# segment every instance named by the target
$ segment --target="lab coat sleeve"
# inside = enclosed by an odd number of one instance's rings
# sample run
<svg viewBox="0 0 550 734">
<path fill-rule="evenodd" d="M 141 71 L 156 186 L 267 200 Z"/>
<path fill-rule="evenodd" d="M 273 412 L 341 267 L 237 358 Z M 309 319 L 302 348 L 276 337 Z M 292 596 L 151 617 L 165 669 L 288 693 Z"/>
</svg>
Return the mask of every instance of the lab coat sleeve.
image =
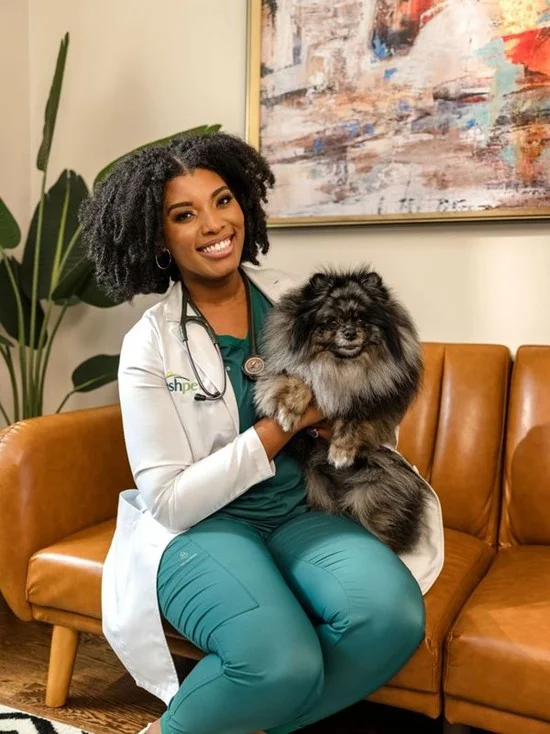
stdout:
<svg viewBox="0 0 550 734">
<path fill-rule="evenodd" d="M 268 457 L 255 429 L 250 428 L 207 457 L 194 461 L 186 430 L 200 430 L 200 426 L 184 426 L 166 386 L 158 335 L 150 321 L 143 319 L 126 335 L 122 346 L 118 376 L 118 384 L 126 447 L 130 466 L 137 488 L 155 520 L 176 533 L 185 530 L 222 508 L 256 484 L 274 475 L 275 467 Z"/>
</svg>

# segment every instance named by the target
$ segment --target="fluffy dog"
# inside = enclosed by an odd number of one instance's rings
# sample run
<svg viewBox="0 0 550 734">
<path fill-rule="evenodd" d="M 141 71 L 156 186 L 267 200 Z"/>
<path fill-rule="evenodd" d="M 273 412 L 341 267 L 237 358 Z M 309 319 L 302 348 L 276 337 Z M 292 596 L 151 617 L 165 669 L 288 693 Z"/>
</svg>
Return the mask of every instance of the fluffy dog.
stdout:
<svg viewBox="0 0 550 734">
<path fill-rule="evenodd" d="M 299 448 L 304 461 L 308 500 L 312 507 L 351 516 L 398 553 L 413 549 L 422 533 L 428 486 L 402 456 L 394 450 L 396 429 L 418 391 L 422 376 L 421 349 L 416 329 L 408 312 L 394 297 L 376 272 L 366 267 L 350 271 L 329 270 L 314 274 L 304 285 L 287 292 L 269 314 L 262 337 L 262 350 L 268 366 L 255 385 L 255 402 L 259 415 L 273 417 L 286 430 L 292 430 L 313 400 L 334 425 L 330 444 L 300 434 Z"/>
</svg>

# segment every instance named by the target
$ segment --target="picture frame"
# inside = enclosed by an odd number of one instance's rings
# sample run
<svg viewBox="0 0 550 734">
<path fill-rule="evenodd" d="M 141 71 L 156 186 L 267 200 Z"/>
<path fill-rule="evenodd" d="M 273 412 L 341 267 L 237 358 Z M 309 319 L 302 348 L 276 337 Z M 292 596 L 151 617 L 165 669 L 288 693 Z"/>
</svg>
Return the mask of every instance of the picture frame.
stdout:
<svg viewBox="0 0 550 734">
<path fill-rule="evenodd" d="M 247 0 L 247 57 L 246 140 L 268 159 L 277 180 L 268 205 L 268 224 L 272 227 L 288 227 L 384 223 L 546 219 L 550 217 L 550 14 L 541 12 L 546 0 L 532 0 L 531 9 L 541 6 L 540 18 L 509 15 L 519 5 L 502 0 L 380 0 L 333 0 L 327 4 L 312 0 Z M 499 20 L 490 14 L 501 5 L 503 16 Z"/>
</svg>

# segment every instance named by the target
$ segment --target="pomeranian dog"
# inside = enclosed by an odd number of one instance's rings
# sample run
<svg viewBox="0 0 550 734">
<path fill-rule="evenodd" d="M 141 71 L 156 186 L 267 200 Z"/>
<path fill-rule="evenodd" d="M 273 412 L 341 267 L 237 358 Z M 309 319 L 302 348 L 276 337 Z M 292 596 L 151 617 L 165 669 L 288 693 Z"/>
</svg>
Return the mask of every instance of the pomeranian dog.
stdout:
<svg viewBox="0 0 550 734">
<path fill-rule="evenodd" d="M 268 314 L 262 337 L 262 353 L 266 361 L 266 369 L 255 383 L 255 403 L 259 415 L 272 417 L 287 431 L 294 427 L 313 401 L 333 424 L 331 442 L 316 440 L 301 432 L 295 443 L 304 462 L 308 501 L 311 507 L 351 516 L 398 553 L 412 550 L 422 534 L 429 487 L 414 468 L 394 449 L 397 428 L 419 389 L 423 371 L 420 342 L 410 314 L 394 297 L 379 275 L 367 266 L 350 271 L 328 270 L 316 273 L 303 285 L 286 293 Z"/>
</svg>

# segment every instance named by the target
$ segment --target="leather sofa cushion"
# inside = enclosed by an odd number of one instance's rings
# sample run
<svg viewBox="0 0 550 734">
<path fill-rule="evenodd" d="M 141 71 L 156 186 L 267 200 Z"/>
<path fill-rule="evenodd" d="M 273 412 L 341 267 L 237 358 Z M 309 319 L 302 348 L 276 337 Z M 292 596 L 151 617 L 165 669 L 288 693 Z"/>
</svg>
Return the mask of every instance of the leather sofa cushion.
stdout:
<svg viewBox="0 0 550 734">
<path fill-rule="evenodd" d="M 501 480 L 500 473 L 506 406 L 511 359 L 509 350 L 501 345 L 423 343 L 423 355 L 425 369 L 421 391 L 403 419 L 400 429 L 398 448 L 430 483 L 438 494 L 442 505 L 445 526 L 474 536 L 491 544 L 496 545 L 497 520 Z"/>
<path fill-rule="evenodd" d="M 442 572 L 425 598 L 426 608 L 426 638 L 410 661 L 388 685 L 426 692 L 440 693 L 441 685 L 443 646 L 451 626 L 458 613 L 489 566 L 494 555 L 494 550 L 482 541 L 462 532 L 445 528 L 445 560 Z"/>
<path fill-rule="evenodd" d="M 79 614 L 101 620 L 101 578 L 103 565 L 115 530 L 115 518 L 96 525 L 69 536 L 57 543 L 37 552 L 31 557 L 27 581 L 27 599 L 33 605 L 49 607 Z"/>
<path fill-rule="evenodd" d="M 499 543 L 504 548 L 517 545 L 550 545 L 550 495 L 549 491 L 550 463 L 550 346 L 521 346 L 517 353 L 512 378 L 506 436 L 506 447 L 504 485 Z"/>
<path fill-rule="evenodd" d="M 499 552 L 489 572 L 477 589 L 461 614 L 452 632 L 449 648 L 444 692 L 453 697 L 531 718 L 550 722 L 550 547 L 514 547 Z"/>
</svg>

